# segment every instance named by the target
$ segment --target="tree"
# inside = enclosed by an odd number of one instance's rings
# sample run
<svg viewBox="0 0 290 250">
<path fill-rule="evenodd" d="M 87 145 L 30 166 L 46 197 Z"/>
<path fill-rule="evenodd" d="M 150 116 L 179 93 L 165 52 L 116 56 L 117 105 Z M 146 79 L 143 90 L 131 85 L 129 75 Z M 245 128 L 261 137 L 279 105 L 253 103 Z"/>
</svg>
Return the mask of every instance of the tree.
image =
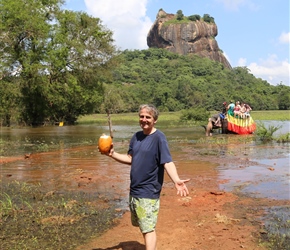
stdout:
<svg viewBox="0 0 290 250">
<path fill-rule="evenodd" d="M 181 11 L 183 10 L 178 10 L 177 13 L 177 20 L 180 20 L 178 21 L 183 20 L 184 16 L 183 12 Z"/>
<path fill-rule="evenodd" d="M 204 14 L 203 19 L 205 22 L 211 23 L 215 23 L 214 20 L 215 19 L 208 14 Z"/>
<path fill-rule="evenodd" d="M 17 80 L 18 79 L 14 79 L 17 81 L 11 82 L 2 80 L 0 86 L 0 126 L 10 126 L 11 122 L 11 117 L 16 114 L 19 108 L 17 104 L 19 101 L 19 94 L 20 96 L 19 90 L 19 86 Z"/>
<path fill-rule="evenodd" d="M 278 106 L 280 110 L 289 110 L 290 108 L 290 93 L 289 89 L 283 88 L 280 92 L 278 96 Z"/>
<path fill-rule="evenodd" d="M 2 0 L 0 16 L 2 16 L 0 49 L 3 53 L 1 74 L 3 79 L 18 77 L 19 81 L 19 91 L 22 95 L 21 104 L 23 108 L 21 115 L 27 124 L 36 125 L 46 122 L 67 121 L 72 123 L 81 115 L 94 112 L 101 103 L 103 91 L 102 82 L 110 78 L 111 68 L 117 64 L 117 51 L 113 45 L 112 32 L 103 27 L 100 19 L 91 17 L 81 12 L 65 11 L 61 10 L 62 0 Z"/>
<path fill-rule="evenodd" d="M 198 20 L 199 21 L 201 17 L 199 16 L 201 15 L 192 15 L 188 16 L 188 19 L 191 21 L 197 21 Z"/>
<path fill-rule="evenodd" d="M 81 12 L 64 11 L 59 14 L 58 19 L 59 23 L 54 27 L 48 54 L 50 59 L 50 63 L 48 69 L 52 79 L 52 83 L 57 85 L 65 99 L 54 98 L 54 93 L 52 93 L 53 102 L 59 114 L 63 114 L 63 119 L 73 123 L 79 115 L 93 113 L 102 102 L 104 91 L 102 83 L 110 78 L 111 67 L 115 66 L 117 53 L 112 43 L 112 32 L 105 30 L 101 23 L 100 19 L 90 17 L 86 14 Z M 72 99 L 74 102 L 72 106 Z"/>
</svg>

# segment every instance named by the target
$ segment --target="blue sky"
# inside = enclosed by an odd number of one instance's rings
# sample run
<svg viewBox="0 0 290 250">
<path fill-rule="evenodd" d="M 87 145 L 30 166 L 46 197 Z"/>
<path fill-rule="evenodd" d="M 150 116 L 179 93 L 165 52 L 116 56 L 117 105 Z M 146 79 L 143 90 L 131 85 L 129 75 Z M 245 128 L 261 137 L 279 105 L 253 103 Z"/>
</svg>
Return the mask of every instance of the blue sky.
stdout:
<svg viewBox="0 0 290 250">
<path fill-rule="evenodd" d="M 120 1 L 116 0 L 67 0 L 63 8 L 78 11 L 83 11 L 92 16 L 100 18 L 103 25 L 114 32 L 115 45 L 121 50 L 147 49 L 147 34 L 156 18 L 156 16 L 160 8 L 169 13 L 176 14 L 177 10 L 182 10 L 185 16 L 197 14 L 201 16 L 208 14 L 214 18 L 218 28 L 218 34 L 216 38 L 220 49 L 224 52 L 232 67 L 245 66 L 257 77 L 267 81 L 273 85 L 282 84 L 290 86 L 289 80 L 290 76 L 289 51 L 290 40 L 289 25 L 289 0 L 178 0 L 124 0 Z"/>
</svg>

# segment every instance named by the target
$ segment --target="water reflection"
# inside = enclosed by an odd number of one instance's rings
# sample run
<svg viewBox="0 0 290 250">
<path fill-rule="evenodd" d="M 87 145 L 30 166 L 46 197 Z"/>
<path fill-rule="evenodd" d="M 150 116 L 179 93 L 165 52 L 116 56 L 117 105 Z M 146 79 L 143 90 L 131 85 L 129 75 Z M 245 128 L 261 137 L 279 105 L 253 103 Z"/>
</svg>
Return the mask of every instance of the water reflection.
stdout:
<svg viewBox="0 0 290 250">
<path fill-rule="evenodd" d="M 285 157 L 273 159 L 251 159 L 251 161 L 256 162 L 255 165 L 251 165 L 247 166 L 244 165 L 240 166 L 223 166 L 223 169 L 220 170 L 220 178 L 229 180 L 225 183 L 220 185 L 220 188 L 229 191 L 237 190 L 244 193 L 252 195 L 255 197 L 278 199 L 285 199 L 290 200 L 290 183 L 289 160 L 289 155 Z"/>
</svg>

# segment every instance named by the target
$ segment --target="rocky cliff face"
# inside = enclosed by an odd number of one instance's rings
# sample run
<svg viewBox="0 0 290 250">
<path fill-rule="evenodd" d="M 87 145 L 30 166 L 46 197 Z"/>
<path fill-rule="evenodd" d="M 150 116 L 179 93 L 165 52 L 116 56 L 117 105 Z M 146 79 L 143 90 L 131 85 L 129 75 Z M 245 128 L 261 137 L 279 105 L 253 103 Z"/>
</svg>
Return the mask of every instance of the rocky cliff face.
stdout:
<svg viewBox="0 0 290 250">
<path fill-rule="evenodd" d="M 203 21 L 190 21 L 186 23 L 164 25 L 165 22 L 176 17 L 174 14 L 168 14 L 164 11 L 160 10 L 157 15 L 156 19 L 149 32 L 147 36 L 147 44 L 149 48 L 153 47 L 158 48 L 164 48 L 172 52 L 184 55 L 191 53 L 217 61 L 221 63 L 226 67 L 231 69 L 231 65 L 220 50 L 216 41 L 215 38 L 217 36 L 218 32 L 216 24 L 212 23 L 208 23 Z"/>
</svg>

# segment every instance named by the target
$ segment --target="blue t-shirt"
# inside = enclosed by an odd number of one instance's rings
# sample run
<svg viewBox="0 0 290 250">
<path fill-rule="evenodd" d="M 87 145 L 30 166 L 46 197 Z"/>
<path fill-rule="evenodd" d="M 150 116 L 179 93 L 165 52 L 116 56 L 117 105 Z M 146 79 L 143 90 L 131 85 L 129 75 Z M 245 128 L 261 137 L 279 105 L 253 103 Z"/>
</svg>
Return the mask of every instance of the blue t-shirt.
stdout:
<svg viewBox="0 0 290 250">
<path fill-rule="evenodd" d="M 160 197 L 160 193 L 162 188 L 164 176 L 164 164 L 173 161 L 171 156 L 166 138 L 164 134 L 161 131 L 157 130 L 155 132 L 149 135 L 145 135 L 142 131 L 135 133 L 130 142 L 128 154 L 132 156 L 132 160 L 130 176 L 131 181 L 130 188 L 130 196 L 137 198 L 145 198 L 156 199 Z"/>
</svg>

